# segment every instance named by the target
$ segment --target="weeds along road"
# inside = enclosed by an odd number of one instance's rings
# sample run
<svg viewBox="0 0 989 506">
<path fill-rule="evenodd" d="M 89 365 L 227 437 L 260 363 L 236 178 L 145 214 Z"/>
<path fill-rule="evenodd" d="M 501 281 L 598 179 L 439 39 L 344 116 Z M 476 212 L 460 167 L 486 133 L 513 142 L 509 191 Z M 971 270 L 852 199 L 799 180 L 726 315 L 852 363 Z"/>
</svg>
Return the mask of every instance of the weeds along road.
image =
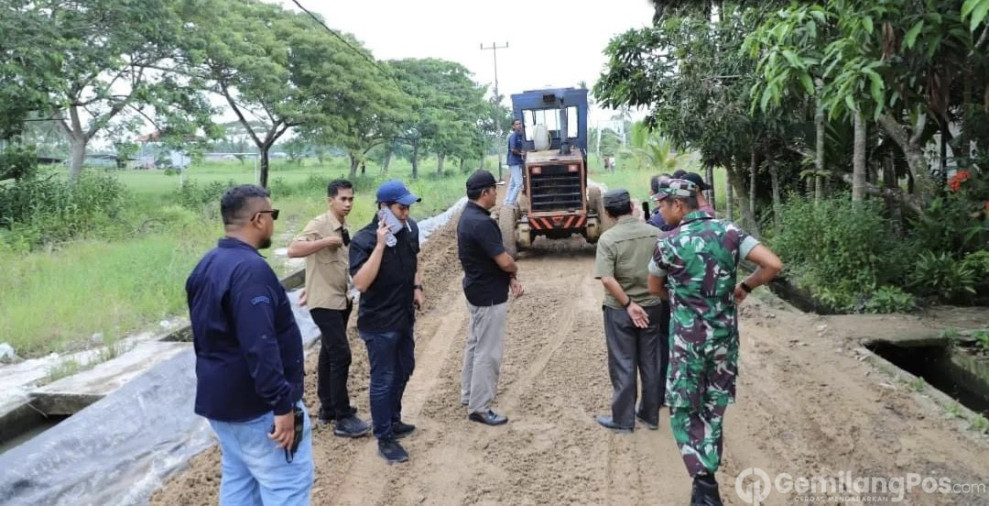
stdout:
<svg viewBox="0 0 989 506">
<path fill-rule="evenodd" d="M 578 237 L 568 241 L 541 241 L 520 259 L 520 278 L 527 289 L 524 298 L 511 300 L 503 366 L 495 408 L 510 417 L 508 425 L 492 428 L 469 422 L 459 400 L 459 379 L 467 319 L 453 222 L 429 238 L 420 259 L 428 289 L 428 304 L 416 323 L 416 367 L 403 401 L 403 418 L 419 428 L 414 435 L 401 441 L 411 454 L 408 464 L 389 466 L 377 454 L 373 438 L 354 440 L 333 437 L 331 427 L 314 428 L 315 481 L 312 504 L 688 504 L 691 486 L 670 433 L 668 413 L 663 411 L 658 432 L 639 427 L 630 435 L 613 434 L 597 425 L 593 416 L 607 412 L 611 395 L 601 314 L 602 287 L 592 276 L 594 249 Z M 815 330 L 817 318 L 752 298 L 742 308 L 742 352 L 737 404 L 727 410 L 725 461 L 718 477 L 726 504 L 745 504 L 734 491 L 736 477 L 749 467 L 798 476 L 837 476 L 841 470 L 859 476 L 894 477 L 910 473 L 949 478 L 955 483 L 989 482 L 989 443 L 942 416 L 934 405 L 901 386 L 886 384 L 874 367 L 853 353 L 857 345 Z M 220 477 L 219 450 L 215 446 L 197 457 L 153 496 L 153 504 L 216 504 Z M 351 327 L 351 395 L 363 418 L 369 419 L 367 351 Z M 957 496 L 925 493 L 918 486 L 905 497 L 905 504 L 989 504 L 988 495 Z M 314 412 L 318 404 L 315 389 L 316 353 L 307 362 L 306 401 Z M 796 498 L 773 492 L 765 504 L 787 504 Z"/>
</svg>

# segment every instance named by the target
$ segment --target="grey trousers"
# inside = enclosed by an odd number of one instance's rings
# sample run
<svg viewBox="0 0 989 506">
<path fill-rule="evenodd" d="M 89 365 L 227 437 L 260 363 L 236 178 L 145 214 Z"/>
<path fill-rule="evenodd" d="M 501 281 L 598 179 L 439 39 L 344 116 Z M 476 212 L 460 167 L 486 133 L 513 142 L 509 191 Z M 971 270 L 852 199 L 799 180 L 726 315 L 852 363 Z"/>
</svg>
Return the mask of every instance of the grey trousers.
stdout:
<svg viewBox="0 0 989 506">
<path fill-rule="evenodd" d="M 634 427 L 637 392 L 637 380 L 641 377 L 642 387 L 642 396 L 640 410 L 640 416 L 650 423 L 658 423 L 661 383 L 666 379 L 660 377 L 659 365 L 660 343 L 660 322 L 663 312 L 660 305 L 644 307 L 649 317 L 650 323 L 646 329 L 637 328 L 625 310 L 604 307 L 604 324 L 608 355 L 609 374 L 613 386 L 612 415 L 614 422 L 620 426 L 628 428 Z"/>
<path fill-rule="evenodd" d="M 495 397 L 503 354 L 503 344 L 506 325 L 508 302 L 490 306 L 475 306 L 468 303 L 469 314 L 468 335 L 465 345 L 461 382 L 461 402 L 468 405 L 468 413 L 485 413 L 490 409 Z"/>
</svg>

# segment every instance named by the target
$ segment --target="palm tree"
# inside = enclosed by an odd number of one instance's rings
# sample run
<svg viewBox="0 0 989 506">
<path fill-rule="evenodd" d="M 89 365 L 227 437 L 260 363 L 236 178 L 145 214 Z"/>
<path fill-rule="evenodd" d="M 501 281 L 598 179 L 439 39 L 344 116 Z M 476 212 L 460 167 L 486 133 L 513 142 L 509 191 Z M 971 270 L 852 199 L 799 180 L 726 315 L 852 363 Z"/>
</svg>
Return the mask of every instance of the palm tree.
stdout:
<svg viewBox="0 0 989 506">
<path fill-rule="evenodd" d="M 622 153 L 631 158 L 633 167 L 640 170 L 650 170 L 659 173 L 671 173 L 675 171 L 683 156 L 672 149 L 672 143 L 657 131 L 651 131 L 643 122 L 637 122 L 632 126 L 630 144 Z"/>
</svg>

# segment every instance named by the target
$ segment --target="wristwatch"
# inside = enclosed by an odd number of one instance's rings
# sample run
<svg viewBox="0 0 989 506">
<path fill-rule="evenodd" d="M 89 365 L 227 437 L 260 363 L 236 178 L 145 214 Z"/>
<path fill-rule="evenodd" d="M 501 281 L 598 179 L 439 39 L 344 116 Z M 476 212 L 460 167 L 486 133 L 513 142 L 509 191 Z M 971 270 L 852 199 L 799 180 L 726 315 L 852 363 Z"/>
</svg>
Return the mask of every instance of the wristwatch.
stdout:
<svg viewBox="0 0 989 506">
<path fill-rule="evenodd" d="M 414 290 L 419 290 L 424 292 L 424 288 L 423 284 L 415 284 L 414 286 Z"/>
<path fill-rule="evenodd" d="M 623 305 L 624 308 L 628 308 L 632 303 L 633 301 L 631 297 L 627 295 L 626 296 L 628 297 L 628 301 L 624 304 Z"/>
<path fill-rule="evenodd" d="M 741 288 L 747 293 L 751 293 L 752 292 L 752 288 L 744 281 L 743 280 L 740 284 Z"/>
</svg>

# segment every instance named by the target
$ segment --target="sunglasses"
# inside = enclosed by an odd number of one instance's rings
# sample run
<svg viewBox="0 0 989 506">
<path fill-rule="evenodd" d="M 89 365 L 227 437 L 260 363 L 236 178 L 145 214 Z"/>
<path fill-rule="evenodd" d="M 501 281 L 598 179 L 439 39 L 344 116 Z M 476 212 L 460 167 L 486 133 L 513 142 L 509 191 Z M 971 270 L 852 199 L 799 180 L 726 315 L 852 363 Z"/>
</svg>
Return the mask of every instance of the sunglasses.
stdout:
<svg viewBox="0 0 989 506">
<path fill-rule="evenodd" d="M 252 217 L 252 221 L 262 214 L 271 214 L 272 220 L 277 220 L 279 215 L 279 209 L 273 209 L 271 210 L 267 210 L 259 211 Z"/>
</svg>

